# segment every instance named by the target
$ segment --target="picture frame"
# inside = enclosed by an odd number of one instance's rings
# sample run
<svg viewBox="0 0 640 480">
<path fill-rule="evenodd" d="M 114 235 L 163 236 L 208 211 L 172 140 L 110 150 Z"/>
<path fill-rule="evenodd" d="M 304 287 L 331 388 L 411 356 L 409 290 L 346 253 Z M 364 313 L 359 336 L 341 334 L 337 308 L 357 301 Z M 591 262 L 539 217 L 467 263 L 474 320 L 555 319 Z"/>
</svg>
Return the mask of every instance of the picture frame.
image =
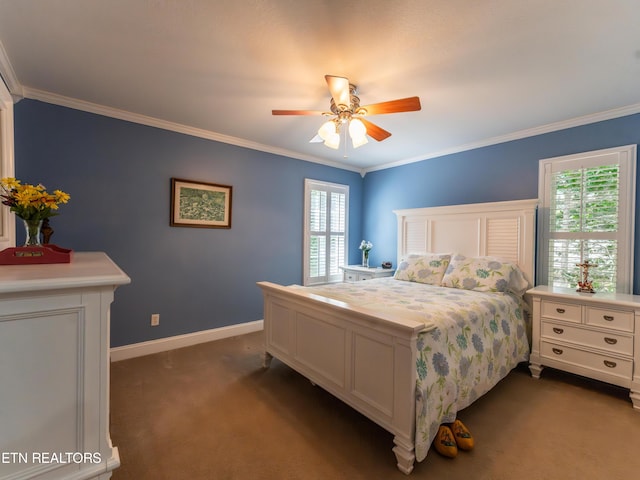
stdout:
<svg viewBox="0 0 640 480">
<path fill-rule="evenodd" d="M 231 228 L 232 186 L 175 178 L 171 178 L 171 205 L 170 226 L 204 228 Z"/>
</svg>

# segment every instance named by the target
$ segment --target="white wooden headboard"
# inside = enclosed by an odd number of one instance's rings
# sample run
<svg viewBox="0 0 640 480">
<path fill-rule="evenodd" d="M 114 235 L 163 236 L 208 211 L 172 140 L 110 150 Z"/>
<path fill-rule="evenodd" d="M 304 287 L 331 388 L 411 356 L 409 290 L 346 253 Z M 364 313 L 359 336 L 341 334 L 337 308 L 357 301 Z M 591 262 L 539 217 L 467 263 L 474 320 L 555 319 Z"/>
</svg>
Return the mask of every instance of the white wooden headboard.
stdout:
<svg viewBox="0 0 640 480">
<path fill-rule="evenodd" d="M 468 256 L 493 256 L 517 263 L 532 286 L 535 280 L 535 230 L 537 199 L 500 202 L 394 210 L 398 223 L 398 243 L 397 260 L 398 264 L 407 254 L 431 252 L 436 253 L 458 253 Z"/>
</svg>

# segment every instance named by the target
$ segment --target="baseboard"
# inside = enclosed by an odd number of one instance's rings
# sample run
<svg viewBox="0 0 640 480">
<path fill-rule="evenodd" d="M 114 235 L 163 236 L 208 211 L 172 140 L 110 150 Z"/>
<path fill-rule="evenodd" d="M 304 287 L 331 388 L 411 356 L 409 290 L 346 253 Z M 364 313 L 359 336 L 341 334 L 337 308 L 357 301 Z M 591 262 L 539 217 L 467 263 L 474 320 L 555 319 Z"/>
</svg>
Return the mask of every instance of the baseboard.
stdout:
<svg viewBox="0 0 640 480">
<path fill-rule="evenodd" d="M 263 329 L 263 320 L 255 321 L 212 329 L 181 335 L 117 347 L 111 348 L 111 362 L 113 362 L 175 349 L 212 341 L 259 331 Z"/>
</svg>

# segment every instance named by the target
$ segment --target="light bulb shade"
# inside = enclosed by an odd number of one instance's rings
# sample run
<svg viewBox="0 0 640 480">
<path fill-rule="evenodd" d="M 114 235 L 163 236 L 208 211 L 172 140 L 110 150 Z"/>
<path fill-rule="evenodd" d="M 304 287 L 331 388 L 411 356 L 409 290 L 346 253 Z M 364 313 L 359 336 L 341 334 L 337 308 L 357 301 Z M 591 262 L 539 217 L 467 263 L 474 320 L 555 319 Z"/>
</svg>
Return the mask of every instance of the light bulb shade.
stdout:
<svg viewBox="0 0 640 480">
<path fill-rule="evenodd" d="M 318 135 L 326 142 L 331 136 L 337 134 L 337 130 L 335 122 L 332 120 L 326 122 L 320 127 L 318 131 Z"/>
<path fill-rule="evenodd" d="M 324 145 L 330 148 L 334 149 L 338 149 L 340 144 L 340 136 L 338 133 L 334 133 L 331 135 L 325 140 Z"/>
<path fill-rule="evenodd" d="M 352 137 L 352 144 L 354 149 L 359 147 L 368 143 L 368 140 L 365 134 L 364 136 L 363 136 L 359 138 L 356 137 Z"/>
<path fill-rule="evenodd" d="M 353 148 L 357 148 L 369 142 L 366 137 L 366 127 L 362 121 L 356 118 L 351 120 L 349 124 L 349 133 L 352 140 Z"/>
<path fill-rule="evenodd" d="M 366 127 L 362 121 L 356 118 L 350 119 L 349 128 L 349 133 L 352 139 L 361 138 L 366 136 Z"/>
</svg>

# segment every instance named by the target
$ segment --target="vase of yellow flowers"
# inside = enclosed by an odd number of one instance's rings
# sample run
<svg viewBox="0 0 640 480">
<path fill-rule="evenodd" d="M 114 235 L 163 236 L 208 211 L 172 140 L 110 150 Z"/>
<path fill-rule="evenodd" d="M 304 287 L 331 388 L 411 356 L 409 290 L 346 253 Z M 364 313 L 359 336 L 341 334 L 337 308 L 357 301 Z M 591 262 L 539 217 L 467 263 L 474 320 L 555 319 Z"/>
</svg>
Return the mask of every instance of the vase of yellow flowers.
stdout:
<svg viewBox="0 0 640 480">
<path fill-rule="evenodd" d="M 43 220 L 58 214 L 59 204 L 67 203 L 71 196 L 60 190 L 54 190 L 53 193 L 48 193 L 43 185 L 22 184 L 20 180 L 10 177 L 0 180 L 0 195 L 3 204 L 10 207 L 10 211 L 23 220 L 26 236 L 25 247 L 42 246 L 40 237 Z"/>
</svg>

